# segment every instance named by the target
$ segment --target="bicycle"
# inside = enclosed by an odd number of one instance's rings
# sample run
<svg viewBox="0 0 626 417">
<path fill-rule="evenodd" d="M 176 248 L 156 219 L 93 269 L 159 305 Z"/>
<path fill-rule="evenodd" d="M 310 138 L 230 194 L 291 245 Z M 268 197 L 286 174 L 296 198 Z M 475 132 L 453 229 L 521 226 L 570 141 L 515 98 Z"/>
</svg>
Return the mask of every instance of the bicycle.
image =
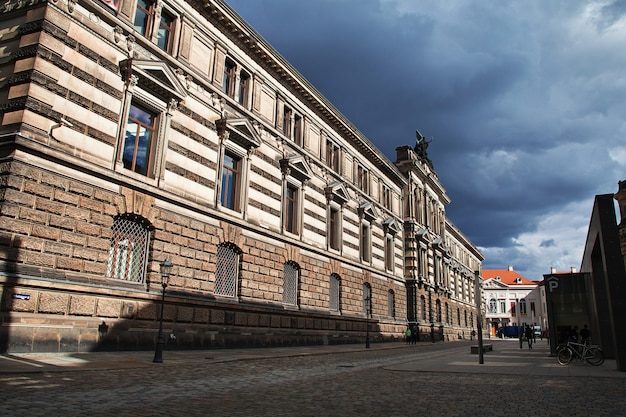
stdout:
<svg viewBox="0 0 626 417">
<path fill-rule="evenodd" d="M 598 366 L 605 362 L 604 354 L 601 348 L 597 345 L 593 345 L 585 343 L 580 343 L 569 341 L 557 351 L 557 362 L 562 365 L 568 365 L 575 357 L 581 361 L 585 361 L 593 366 Z"/>
</svg>

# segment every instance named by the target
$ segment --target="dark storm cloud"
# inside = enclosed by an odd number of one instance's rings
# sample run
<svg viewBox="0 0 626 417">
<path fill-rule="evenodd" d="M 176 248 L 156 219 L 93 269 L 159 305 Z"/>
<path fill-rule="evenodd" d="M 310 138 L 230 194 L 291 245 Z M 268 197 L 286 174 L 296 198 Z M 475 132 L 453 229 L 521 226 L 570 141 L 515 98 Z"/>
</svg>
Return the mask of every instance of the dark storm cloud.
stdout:
<svg viewBox="0 0 626 417">
<path fill-rule="evenodd" d="M 537 279 L 552 266 L 566 270 L 579 264 L 594 194 L 614 193 L 626 170 L 626 99 L 626 54 L 622 53 L 626 38 L 626 1 L 538 0 L 497 2 L 493 1 L 332 0 L 300 1 L 272 0 L 233 0 L 228 3 L 391 160 L 395 160 L 395 147 L 414 143 L 416 129 L 433 140 L 428 151 L 440 179 L 453 202 L 447 208 L 448 217 L 487 255 L 484 268 L 499 268 L 511 264 Z"/>
</svg>

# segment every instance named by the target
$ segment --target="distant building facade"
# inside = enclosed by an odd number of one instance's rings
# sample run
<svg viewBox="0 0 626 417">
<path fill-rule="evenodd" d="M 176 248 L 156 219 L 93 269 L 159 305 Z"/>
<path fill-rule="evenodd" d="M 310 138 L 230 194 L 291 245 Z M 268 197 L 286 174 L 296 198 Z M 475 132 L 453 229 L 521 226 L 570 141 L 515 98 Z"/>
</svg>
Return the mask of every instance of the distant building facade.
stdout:
<svg viewBox="0 0 626 417">
<path fill-rule="evenodd" d="M 151 349 L 155 343 L 160 299 L 159 263 L 167 258 L 175 265 L 165 297 L 164 324 L 168 348 L 259 346 L 362 342 L 368 332 L 374 341 L 396 340 L 412 322 L 432 340 L 450 340 L 469 334 L 476 316 L 474 271 L 480 270 L 483 254 L 445 217 L 445 206 L 450 203 L 425 152 L 424 143 L 398 149 L 398 161 L 392 163 L 223 1 L 38 1 L 8 1 L 1 8 L 3 62 L 1 139 L 3 192 L 0 215 L 1 352 Z"/>
<path fill-rule="evenodd" d="M 540 326 L 543 331 L 547 328 L 547 312 L 545 300 L 545 291 L 540 282 L 528 280 L 514 270 L 510 265 L 507 269 L 497 270 L 482 270 L 483 286 L 483 297 L 485 316 L 488 332 L 492 336 L 496 336 L 500 328 L 507 326 Z"/>
</svg>

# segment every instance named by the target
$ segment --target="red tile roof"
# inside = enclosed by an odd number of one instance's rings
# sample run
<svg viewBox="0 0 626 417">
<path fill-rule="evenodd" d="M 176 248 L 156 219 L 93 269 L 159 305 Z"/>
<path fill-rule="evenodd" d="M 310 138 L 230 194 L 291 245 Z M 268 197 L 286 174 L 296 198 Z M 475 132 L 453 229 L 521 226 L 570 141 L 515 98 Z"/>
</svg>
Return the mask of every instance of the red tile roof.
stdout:
<svg viewBox="0 0 626 417">
<path fill-rule="evenodd" d="M 484 281 L 494 278 L 499 277 L 501 282 L 507 285 L 538 285 L 540 282 L 528 280 L 517 272 L 507 269 L 503 269 L 501 270 L 482 270 L 482 276 Z M 521 278 L 521 282 L 516 282 L 517 278 Z"/>
</svg>

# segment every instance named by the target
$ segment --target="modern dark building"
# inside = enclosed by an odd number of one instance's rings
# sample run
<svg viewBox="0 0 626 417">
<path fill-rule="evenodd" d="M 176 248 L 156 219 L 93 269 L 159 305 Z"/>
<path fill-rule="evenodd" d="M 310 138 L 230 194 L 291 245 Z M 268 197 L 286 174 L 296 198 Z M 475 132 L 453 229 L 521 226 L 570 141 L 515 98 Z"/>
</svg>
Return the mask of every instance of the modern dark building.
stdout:
<svg viewBox="0 0 626 417">
<path fill-rule="evenodd" d="M 622 181 L 616 194 L 596 195 L 591 216 L 580 272 L 576 273 L 553 273 L 544 275 L 551 335 L 551 349 L 554 354 L 558 342 L 562 342 L 570 329 L 574 328 L 578 331 L 587 325 L 591 333 L 592 342 L 601 345 L 607 358 L 615 358 L 619 371 L 626 371 L 626 333 L 622 322 L 626 316 L 626 275 L 625 270 L 626 250 L 626 182 Z M 615 212 L 615 202 L 617 198 L 622 220 L 617 224 Z"/>
</svg>

